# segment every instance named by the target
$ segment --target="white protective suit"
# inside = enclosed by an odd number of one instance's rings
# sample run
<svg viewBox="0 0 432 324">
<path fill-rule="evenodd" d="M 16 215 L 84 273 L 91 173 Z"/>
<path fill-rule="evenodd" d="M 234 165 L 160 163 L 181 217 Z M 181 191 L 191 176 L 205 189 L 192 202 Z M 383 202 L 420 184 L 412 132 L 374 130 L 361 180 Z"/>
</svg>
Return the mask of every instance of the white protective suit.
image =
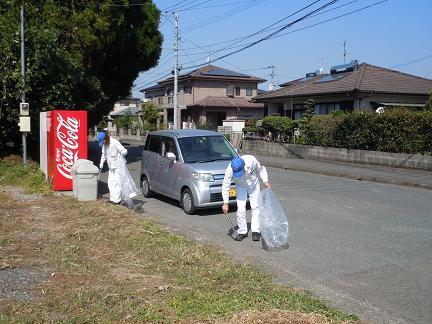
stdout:
<svg viewBox="0 0 432 324">
<path fill-rule="evenodd" d="M 127 151 L 120 142 L 112 137 L 110 137 L 110 142 L 107 146 L 105 143 L 102 147 L 102 152 L 100 164 L 100 169 L 102 169 L 106 160 L 109 168 L 108 181 L 108 186 L 110 193 L 110 200 L 115 203 L 120 203 L 122 195 L 122 180 L 120 176 L 119 168 L 123 166 L 124 162 L 124 157 L 127 153 Z"/>
<path fill-rule="evenodd" d="M 236 184 L 237 196 L 237 214 L 238 234 L 247 234 L 246 207 L 247 195 L 249 192 L 249 199 L 252 212 L 251 223 L 251 228 L 252 232 L 260 233 L 259 218 L 259 213 L 258 198 L 260 190 L 259 176 L 264 183 L 268 182 L 268 175 L 266 170 L 253 155 L 244 155 L 240 157 L 245 161 L 245 171 L 242 177 L 238 178 L 234 178 Z M 229 191 L 233 175 L 233 171 L 230 163 L 226 170 L 222 186 L 222 195 L 224 204 L 229 202 Z"/>
</svg>

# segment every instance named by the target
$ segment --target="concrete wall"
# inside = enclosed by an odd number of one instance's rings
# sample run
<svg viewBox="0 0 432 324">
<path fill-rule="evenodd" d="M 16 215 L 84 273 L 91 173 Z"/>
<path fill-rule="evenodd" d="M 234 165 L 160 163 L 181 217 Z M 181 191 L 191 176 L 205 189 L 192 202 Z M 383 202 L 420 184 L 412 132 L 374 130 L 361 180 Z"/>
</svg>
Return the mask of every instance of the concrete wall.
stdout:
<svg viewBox="0 0 432 324">
<path fill-rule="evenodd" d="M 363 150 L 350 150 L 337 148 L 316 146 L 269 142 L 257 140 L 244 140 L 242 146 L 242 152 L 251 154 L 271 156 L 317 160 L 326 160 L 348 162 L 379 165 L 397 167 L 427 170 L 432 170 L 432 156 L 426 156 L 414 154 L 389 153 Z"/>
</svg>

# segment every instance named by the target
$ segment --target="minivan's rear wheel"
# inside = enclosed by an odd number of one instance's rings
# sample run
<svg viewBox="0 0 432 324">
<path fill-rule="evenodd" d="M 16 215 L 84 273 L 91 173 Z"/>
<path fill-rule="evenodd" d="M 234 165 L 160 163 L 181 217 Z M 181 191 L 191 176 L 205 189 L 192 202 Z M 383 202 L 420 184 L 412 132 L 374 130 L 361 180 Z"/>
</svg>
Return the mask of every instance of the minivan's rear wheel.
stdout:
<svg viewBox="0 0 432 324">
<path fill-rule="evenodd" d="M 196 210 L 193 197 L 191 190 L 187 188 L 182 192 L 181 199 L 182 208 L 186 214 L 193 214 Z"/>
<path fill-rule="evenodd" d="M 153 195 L 153 193 L 151 189 L 150 190 L 150 186 L 148 178 L 145 175 L 142 180 L 142 193 L 144 197 L 149 198 Z"/>
</svg>

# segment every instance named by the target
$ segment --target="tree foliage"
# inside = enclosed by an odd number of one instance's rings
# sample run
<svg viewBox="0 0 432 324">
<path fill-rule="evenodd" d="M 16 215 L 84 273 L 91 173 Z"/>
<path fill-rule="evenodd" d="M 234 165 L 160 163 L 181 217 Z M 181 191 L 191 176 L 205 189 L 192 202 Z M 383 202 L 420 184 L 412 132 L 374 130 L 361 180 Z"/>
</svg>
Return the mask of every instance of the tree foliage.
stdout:
<svg viewBox="0 0 432 324">
<path fill-rule="evenodd" d="M 25 20 L 26 78 L 25 83 L 26 101 L 30 103 L 33 134 L 38 134 L 38 112 L 55 109 L 83 109 L 88 111 L 89 126 L 96 124 L 111 110 L 114 102 L 130 95 L 130 90 L 139 73 L 152 67 L 157 63 L 161 51 L 162 37 L 158 29 L 160 13 L 151 0 L 33 0 L 24 2 Z M 23 87 L 20 74 L 20 0 L 2 0 L 0 4 L 0 84 L 0 147 L 19 148 L 20 136 L 17 124 L 21 91 Z"/>
<path fill-rule="evenodd" d="M 146 131 L 152 131 L 157 129 L 157 122 L 160 110 L 153 102 L 144 102 L 142 106 L 142 113 L 144 122 L 143 129 Z"/>
<path fill-rule="evenodd" d="M 285 139 L 285 137 L 290 136 L 292 131 L 293 125 L 293 123 L 291 119 L 287 117 L 281 116 L 268 116 L 264 118 L 262 122 L 262 126 L 267 132 L 271 132 L 273 140 L 279 137 L 282 139 Z"/>
</svg>

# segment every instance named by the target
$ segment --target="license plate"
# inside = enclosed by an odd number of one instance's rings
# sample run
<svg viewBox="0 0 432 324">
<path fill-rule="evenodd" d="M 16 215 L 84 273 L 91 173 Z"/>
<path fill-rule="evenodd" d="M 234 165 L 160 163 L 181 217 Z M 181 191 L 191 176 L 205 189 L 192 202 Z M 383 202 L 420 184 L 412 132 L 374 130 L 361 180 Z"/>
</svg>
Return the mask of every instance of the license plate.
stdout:
<svg viewBox="0 0 432 324">
<path fill-rule="evenodd" d="M 229 191 L 229 197 L 236 197 L 236 188 L 230 188 Z"/>
</svg>

